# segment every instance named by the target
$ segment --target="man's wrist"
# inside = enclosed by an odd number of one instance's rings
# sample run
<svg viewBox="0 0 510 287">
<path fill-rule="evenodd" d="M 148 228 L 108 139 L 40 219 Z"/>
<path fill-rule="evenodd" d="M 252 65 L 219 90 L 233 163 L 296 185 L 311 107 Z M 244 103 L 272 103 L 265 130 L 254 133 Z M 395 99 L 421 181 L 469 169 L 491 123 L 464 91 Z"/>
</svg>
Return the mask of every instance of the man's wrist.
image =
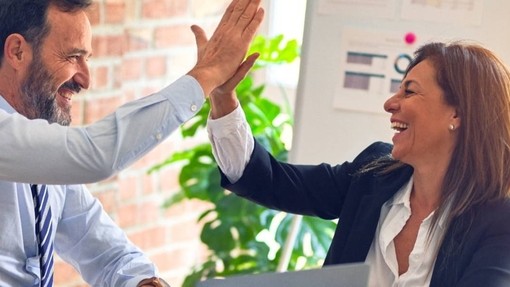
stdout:
<svg viewBox="0 0 510 287">
<path fill-rule="evenodd" d="M 205 98 L 208 98 L 210 94 L 219 84 L 215 83 L 214 80 L 216 75 L 214 73 L 211 69 L 194 67 L 194 68 L 187 73 L 187 75 L 191 76 L 196 79 L 202 88 Z"/>
<path fill-rule="evenodd" d="M 154 277 L 150 278 L 148 278 L 143 280 L 138 283 L 137 287 L 150 287 L 148 286 L 157 287 L 170 287 L 170 285 L 164 280 L 160 278 Z"/>
</svg>

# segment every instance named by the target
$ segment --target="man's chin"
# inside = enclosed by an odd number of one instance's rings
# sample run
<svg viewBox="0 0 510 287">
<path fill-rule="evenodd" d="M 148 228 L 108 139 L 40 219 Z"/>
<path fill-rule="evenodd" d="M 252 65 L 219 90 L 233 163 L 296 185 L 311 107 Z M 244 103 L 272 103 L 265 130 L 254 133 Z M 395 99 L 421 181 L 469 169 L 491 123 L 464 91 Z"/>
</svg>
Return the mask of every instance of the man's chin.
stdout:
<svg viewBox="0 0 510 287">
<path fill-rule="evenodd" d="M 71 124 L 72 120 L 72 118 L 69 112 L 57 111 L 48 119 L 48 122 L 52 123 L 56 123 L 63 126 L 68 126 Z"/>
<path fill-rule="evenodd" d="M 70 116 L 69 116 L 62 118 L 58 119 L 57 123 L 63 126 L 69 126 L 71 124 L 72 120 Z"/>
</svg>

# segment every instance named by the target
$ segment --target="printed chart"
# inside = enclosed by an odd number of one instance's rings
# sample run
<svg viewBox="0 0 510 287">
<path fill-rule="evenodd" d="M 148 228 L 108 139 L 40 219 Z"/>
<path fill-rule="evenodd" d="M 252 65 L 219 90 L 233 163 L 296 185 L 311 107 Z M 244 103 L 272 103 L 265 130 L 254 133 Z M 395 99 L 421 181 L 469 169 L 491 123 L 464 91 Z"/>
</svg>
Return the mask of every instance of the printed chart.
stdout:
<svg viewBox="0 0 510 287">
<path fill-rule="evenodd" d="M 419 44 L 414 33 L 404 33 L 345 28 L 342 33 L 341 45 L 339 49 L 341 55 L 339 64 L 341 68 L 334 99 L 334 108 L 370 112 L 384 112 L 382 106 L 385 100 L 398 90 L 404 73 L 412 58 L 412 54 Z"/>
</svg>

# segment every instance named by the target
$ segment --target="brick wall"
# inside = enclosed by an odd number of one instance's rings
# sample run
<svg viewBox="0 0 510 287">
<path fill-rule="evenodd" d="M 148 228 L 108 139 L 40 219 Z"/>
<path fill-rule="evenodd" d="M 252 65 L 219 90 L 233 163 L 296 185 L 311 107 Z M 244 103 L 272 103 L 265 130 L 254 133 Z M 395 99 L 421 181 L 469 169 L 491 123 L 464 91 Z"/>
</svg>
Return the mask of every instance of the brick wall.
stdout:
<svg viewBox="0 0 510 287">
<path fill-rule="evenodd" d="M 199 24 L 210 34 L 218 22 L 228 0 L 97 0 L 89 15 L 93 28 L 93 58 L 89 61 L 92 78 L 92 88 L 74 99 L 73 110 L 73 124 L 79 125 L 94 122 L 112 111 L 121 104 L 158 90 L 187 72 L 195 62 L 195 48 L 194 37 L 189 28 L 190 24 Z M 192 265 L 205 256 L 205 251 L 199 240 L 200 227 L 196 223 L 197 216 L 205 207 L 203 202 L 186 202 L 169 209 L 162 209 L 161 204 L 178 189 L 177 180 L 178 167 L 170 167 L 157 174 L 147 175 L 147 169 L 166 158 L 171 152 L 188 146 L 194 142 L 180 139 L 178 133 L 174 133 L 168 140 L 135 164 L 113 178 L 87 186 L 98 197 L 111 217 L 123 228 L 131 240 L 145 252 L 157 265 L 165 279 L 173 286 L 179 286 Z M 57 258 L 55 273 L 56 286 L 67 287 L 87 286 L 73 268 Z"/>
</svg>

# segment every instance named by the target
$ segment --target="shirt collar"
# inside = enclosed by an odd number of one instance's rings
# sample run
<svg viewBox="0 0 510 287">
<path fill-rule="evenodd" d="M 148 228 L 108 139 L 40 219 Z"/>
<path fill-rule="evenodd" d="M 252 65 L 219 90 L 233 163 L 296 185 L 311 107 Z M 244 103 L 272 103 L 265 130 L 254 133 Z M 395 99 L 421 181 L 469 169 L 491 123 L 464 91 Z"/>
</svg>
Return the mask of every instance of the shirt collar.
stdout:
<svg viewBox="0 0 510 287">
<path fill-rule="evenodd" d="M 0 109 L 1 109 L 10 114 L 16 113 L 16 112 L 12 106 L 0 95 Z"/>
<path fill-rule="evenodd" d="M 402 186 L 399 190 L 393 197 L 393 198 L 389 203 L 390 207 L 394 205 L 402 204 L 408 208 L 410 208 L 410 196 L 413 184 L 413 176 L 411 176 L 407 183 Z"/>
<path fill-rule="evenodd" d="M 401 204 L 410 210 L 410 195 L 412 190 L 413 182 L 413 176 L 411 176 L 408 182 L 401 187 L 390 202 L 388 202 L 390 207 L 392 206 Z M 440 228 L 443 229 L 445 228 L 445 222 L 448 214 L 450 210 L 450 204 L 447 205 L 439 219 L 437 223 Z M 427 218 L 431 218 L 435 212 L 434 210 Z"/>
</svg>

